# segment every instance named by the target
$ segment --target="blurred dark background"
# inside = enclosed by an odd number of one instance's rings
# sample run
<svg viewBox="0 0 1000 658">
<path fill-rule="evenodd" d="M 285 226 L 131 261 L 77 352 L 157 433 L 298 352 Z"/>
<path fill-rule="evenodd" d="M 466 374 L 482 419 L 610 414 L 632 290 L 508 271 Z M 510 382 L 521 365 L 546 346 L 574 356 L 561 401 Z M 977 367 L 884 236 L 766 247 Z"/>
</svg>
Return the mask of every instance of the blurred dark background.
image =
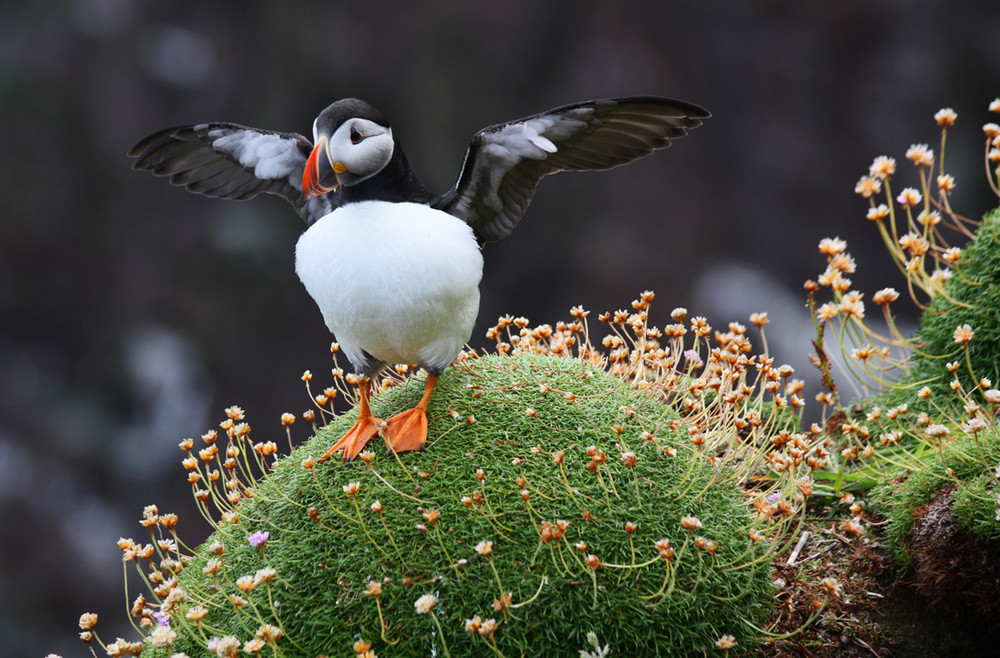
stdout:
<svg viewBox="0 0 1000 658">
<path fill-rule="evenodd" d="M 993 204 L 982 179 L 981 142 L 987 104 L 1000 93 L 1000 8 L 994 0 L 793 2 L 612 2 L 592 0 L 477 2 L 365 2 L 150 0 L 5 1 L 0 4 L 0 653 L 8 656 L 85 655 L 76 637 L 76 618 L 86 610 L 101 614 L 98 630 L 107 641 L 127 631 L 117 537 L 142 535 L 137 522 L 146 503 L 181 514 L 180 535 L 193 545 L 207 532 L 189 496 L 176 442 L 216 426 L 228 404 L 242 404 L 259 440 L 284 440 L 278 416 L 307 409 L 301 371 L 328 372 L 330 335 L 293 271 L 293 247 L 303 226 L 285 202 L 271 197 L 242 203 L 206 200 L 130 169 L 127 148 L 150 132 L 174 124 L 220 120 L 309 134 L 315 113 L 340 96 L 362 97 L 386 112 L 417 173 L 439 191 L 452 186 L 470 137 L 480 128 L 573 101 L 620 95 L 665 95 L 703 104 L 716 116 L 668 151 L 612 172 L 558 175 L 544 181 L 523 223 L 509 239 L 487 247 L 481 318 L 472 342 L 484 345 L 483 330 L 504 312 L 555 323 L 576 303 L 596 312 L 624 307 L 644 288 L 658 292 L 652 320 L 661 326 L 680 304 L 722 325 L 760 310 L 770 312 L 769 343 L 805 377 L 810 326 L 800 283 L 824 269 L 815 245 L 826 235 L 846 238 L 860 266 L 854 284 L 868 295 L 887 284 L 902 287 L 852 186 L 876 154 L 894 155 L 901 163 L 898 187 L 916 180 L 902 154 L 913 141 L 939 147 L 933 112 L 951 105 L 960 117 L 948 140 L 948 168 L 960 181 L 952 204 L 975 217 Z M 306 438 L 305 422 L 297 422 L 295 439 Z"/>
</svg>

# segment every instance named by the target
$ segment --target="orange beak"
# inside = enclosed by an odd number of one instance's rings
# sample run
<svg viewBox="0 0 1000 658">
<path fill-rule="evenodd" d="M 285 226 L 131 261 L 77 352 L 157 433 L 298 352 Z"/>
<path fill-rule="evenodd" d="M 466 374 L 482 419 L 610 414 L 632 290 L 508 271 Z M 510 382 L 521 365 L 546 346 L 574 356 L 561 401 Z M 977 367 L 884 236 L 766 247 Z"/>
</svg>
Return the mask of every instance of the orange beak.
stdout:
<svg viewBox="0 0 1000 658">
<path fill-rule="evenodd" d="M 331 164 L 327 149 L 329 140 L 323 135 L 318 140 L 307 161 L 303 172 L 302 191 L 304 199 L 309 199 L 329 192 L 339 187 L 339 181 L 337 177 L 338 170 L 342 172 L 346 169 L 341 163 Z"/>
</svg>

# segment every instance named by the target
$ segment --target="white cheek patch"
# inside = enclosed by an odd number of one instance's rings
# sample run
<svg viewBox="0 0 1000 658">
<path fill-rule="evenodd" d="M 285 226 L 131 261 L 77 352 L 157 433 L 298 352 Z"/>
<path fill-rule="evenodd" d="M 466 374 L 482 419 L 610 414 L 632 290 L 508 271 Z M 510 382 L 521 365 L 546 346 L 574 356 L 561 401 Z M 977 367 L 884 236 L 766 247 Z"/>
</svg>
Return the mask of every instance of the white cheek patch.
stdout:
<svg viewBox="0 0 1000 658">
<path fill-rule="evenodd" d="M 379 172 L 392 157 L 394 146 L 391 129 L 387 128 L 363 119 L 356 119 L 347 122 L 339 127 L 330 138 L 328 147 L 331 162 L 340 162 L 346 167 L 347 171 L 362 180 Z M 359 128 L 364 137 L 358 144 L 351 143 L 350 135 L 353 128 Z"/>
</svg>

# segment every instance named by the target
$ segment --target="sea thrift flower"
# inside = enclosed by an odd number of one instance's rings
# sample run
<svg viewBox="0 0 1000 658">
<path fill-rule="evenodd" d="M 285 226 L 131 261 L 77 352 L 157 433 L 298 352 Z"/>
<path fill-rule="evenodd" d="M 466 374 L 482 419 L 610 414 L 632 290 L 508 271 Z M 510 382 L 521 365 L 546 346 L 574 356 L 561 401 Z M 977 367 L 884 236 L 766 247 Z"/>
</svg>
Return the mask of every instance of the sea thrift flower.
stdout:
<svg viewBox="0 0 1000 658">
<path fill-rule="evenodd" d="M 243 646 L 243 652 L 249 654 L 259 654 L 265 646 L 265 642 L 262 638 L 257 637 L 246 641 Z"/>
<path fill-rule="evenodd" d="M 209 652 L 214 653 L 221 658 L 235 658 L 238 654 L 241 645 L 239 639 L 234 636 L 225 636 L 221 638 L 213 638 L 209 640 L 208 647 Z"/>
<path fill-rule="evenodd" d="M 838 237 L 833 238 L 823 238 L 819 244 L 819 250 L 821 254 L 828 256 L 832 256 L 845 251 L 847 245 L 846 242 Z"/>
<path fill-rule="evenodd" d="M 917 217 L 917 222 L 921 225 L 927 227 L 933 227 L 938 225 L 942 220 L 940 213 L 937 211 L 929 211 L 924 210 L 919 213 Z"/>
<path fill-rule="evenodd" d="M 698 366 L 702 365 L 703 362 L 700 356 L 696 351 L 692 349 L 688 349 L 683 352 L 684 358 L 693 365 Z"/>
<path fill-rule="evenodd" d="M 855 187 L 855 192 L 865 198 L 869 198 L 878 193 L 881 192 L 882 186 L 881 182 L 877 179 L 871 176 L 862 176 L 857 183 Z"/>
<path fill-rule="evenodd" d="M 821 580 L 822 587 L 832 596 L 839 597 L 842 591 L 842 585 L 835 579 L 831 577 L 826 577 Z"/>
<path fill-rule="evenodd" d="M 878 156 L 873 161 L 869 169 L 869 173 L 872 177 L 880 180 L 884 180 L 894 174 L 896 169 L 896 163 L 895 159 L 885 156 Z"/>
<path fill-rule="evenodd" d="M 436 603 L 436 598 L 431 594 L 424 594 L 415 601 L 414 605 L 417 613 L 420 614 L 425 614 L 429 613 Z"/>
<path fill-rule="evenodd" d="M 925 431 L 927 435 L 932 438 L 940 438 L 949 435 L 949 430 L 946 426 L 938 424 L 934 424 L 927 427 Z"/>
<path fill-rule="evenodd" d="M 726 634 L 721 637 L 717 640 L 715 644 L 720 650 L 727 651 L 737 645 L 737 643 L 733 635 Z"/>
<path fill-rule="evenodd" d="M 492 638 L 495 632 L 497 625 L 496 619 L 490 618 L 483 621 L 478 631 L 479 635 L 488 637 Z"/>
<path fill-rule="evenodd" d="M 465 627 L 467 632 L 472 633 L 477 633 L 482 624 L 482 619 L 476 614 L 473 618 L 465 620 Z"/>
<path fill-rule="evenodd" d="M 839 310 L 845 315 L 845 320 L 854 317 L 860 320 L 864 318 L 865 313 L 864 308 L 864 304 L 860 299 L 860 295 L 850 293 L 844 296 L 839 306 Z"/>
<path fill-rule="evenodd" d="M 248 537 L 248 541 L 251 546 L 255 548 L 259 548 L 265 545 L 269 539 L 269 531 L 256 531 Z"/>
<path fill-rule="evenodd" d="M 248 575 L 244 575 L 239 577 L 235 583 L 237 588 L 244 592 L 249 592 L 256 588 L 256 584 L 253 577 Z"/>
<path fill-rule="evenodd" d="M 195 622 L 199 622 L 207 616 L 207 609 L 199 604 L 198 606 L 192 607 L 185 615 L 188 620 Z"/>
<path fill-rule="evenodd" d="M 951 247 L 942 253 L 941 257 L 942 261 L 949 265 L 952 265 L 960 260 L 962 256 L 962 249 L 957 247 Z"/>
<path fill-rule="evenodd" d="M 929 166 L 933 164 L 934 159 L 933 152 L 927 144 L 912 144 L 906 153 L 906 157 L 918 166 Z"/>
<path fill-rule="evenodd" d="M 886 204 L 880 204 L 869 209 L 866 215 L 867 219 L 874 221 L 879 221 L 884 219 L 889 216 L 890 210 Z"/>
<path fill-rule="evenodd" d="M 496 612 L 501 612 L 512 605 L 512 596 L 511 592 L 501 593 L 501 596 L 493 601 L 492 606 Z"/>
<path fill-rule="evenodd" d="M 259 637 L 263 638 L 266 641 L 272 643 L 278 641 L 283 637 L 284 633 L 282 629 L 272 624 L 264 623 L 257 630 L 255 634 Z"/>
<path fill-rule="evenodd" d="M 173 644 L 177 637 L 177 633 L 167 625 L 160 625 L 153 630 L 149 637 L 150 644 L 154 647 L 159 648 L 168 648 Z"/>
<path fill-rule="evenodd" d="M 493 548 L 493 542 L 489 540 L 481 540 L 475 547 L 475 551 L 479 554 L 483 556 L 488 556 L 492 554 Z"/>
<path fill-rule="evenodd" d="M 826 302 L 817 309 L 816 313 L 817 319 L 823 322 L 827 321 L 836 317 L 839 311 L 837 305 L 831 302 Z"/>
<path fill-rule="evenodd" d="M 277 574 L 276 570 L 270 567 L 266 567 L 257 571 L 253 577 L 253 581 L 255 585 L 269 582 L 275 578 Z"/>
<path fill-rule="evenodd" d="M 902 190 L 896 199 L 899 204 L 905 207 L 916 207 L 922 200 L 922 195 L 915 188 L 907 187 Z"/>
<path fill-rule="evenodd" d="M 974 332 L 970 325 L 964 324 L 956 328 L 953 334 L 953 339 L 955 343 L 964 345 L 970 342 L 974 336 Z"/>
<path fill-rule="evenodd" d="M 865 534 L 865 528 L 859 523 L 852 518 L 844 521 L 840 526 L 841 530 L 849 534 L 856 536 L 861 536 Z"/>
<path fill-rule="evenodd" d="M 951 108 L 943 108 L 933 115 L 935 120 L 939 125 L 947 127 L 954 124 L 957 119 L 957 113 Z"/>
<path fill-rule="evenodd" d="M 691 516 L 686 516 L 681 519 L 680 523 L 682 527 L 689 531 L 700 529 L 702 525 L 701 521 L 697 517 Z"/>
</svg>

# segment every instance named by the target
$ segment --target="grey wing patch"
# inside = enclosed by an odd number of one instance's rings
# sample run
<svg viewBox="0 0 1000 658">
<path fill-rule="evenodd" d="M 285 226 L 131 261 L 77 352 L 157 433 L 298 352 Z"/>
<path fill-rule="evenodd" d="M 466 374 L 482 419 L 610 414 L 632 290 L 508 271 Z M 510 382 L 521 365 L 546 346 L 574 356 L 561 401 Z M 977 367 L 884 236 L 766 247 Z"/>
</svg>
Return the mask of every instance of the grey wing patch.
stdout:
<svg viewBox="0 0 1000 658">
<path fill-rule="evenodd" d="M 136 158 L 133 169 L 149 171 L 157 176 L 169 176 L 169 181 L 192 192 L 215 198 L 242 200 L 253 198 L 263 193 L 275 194 L 284 198 L 295 207 L 298 214 L 310 225 L 337 207 L 337 195 L 333 193 L 305 200 L 301 190 L 303 170 L 312 148 L 311 142 L 302 135 L 261 130 L 230 123 L 207 123 L 170 128 L 151 135 L 134 146 L 127 155 Z"/>
<path fill-rule="evenodd" d="M 486 128 L 475 136 L 466 154 L 461 173 L 455 187 L 441 198 L 436 207 L 465 220 L 473 227 L 482 242 L 499 240 L 509 234 L 521 219 L 541 178 L 556 171 L 607 169 L 643 157 L 685 135 L 710 115 L 706 110 L 690 103 L 657 98 L 624 98 L 593 101 L 565 106 L 527 118 Z"/>
</svg>

